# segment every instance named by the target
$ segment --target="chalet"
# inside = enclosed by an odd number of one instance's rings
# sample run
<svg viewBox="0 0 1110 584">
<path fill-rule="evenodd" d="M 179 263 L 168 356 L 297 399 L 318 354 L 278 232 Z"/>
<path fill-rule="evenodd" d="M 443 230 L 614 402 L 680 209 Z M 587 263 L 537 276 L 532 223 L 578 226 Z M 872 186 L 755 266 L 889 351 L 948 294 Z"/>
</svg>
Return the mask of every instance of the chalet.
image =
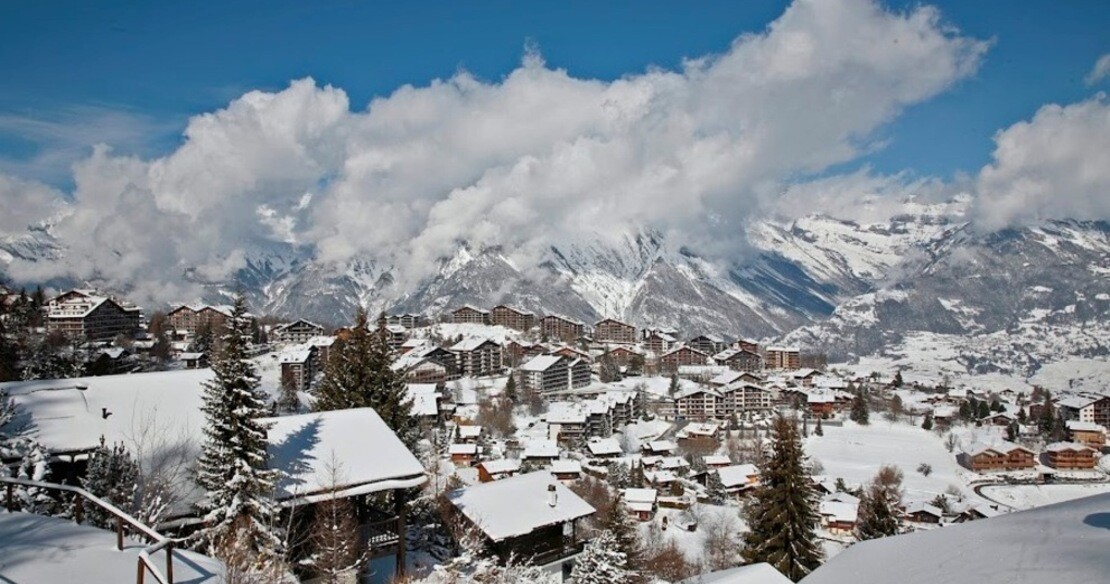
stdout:
<svg viewBox="0 0 1110 584">
<path fill-rule="evenodd" d="M 657 489 L 661 487 L 666 487 L 678 481 L 678 477 L 674 472 L 665 470 L 644 471 L 644 477 L 647 483 Z"/>
<path fill-rule="evenodd" d="M 1035 465 L 1035 454 L 1031 451 L 1018 445 L 1007 442 L 1002 442 L 997 445 L 991 446 L 980 444 L 975 445 L 962 455 L 961 463 L 972 470 L 977 472 L 990 471 L 1007 471 L 1032 469 Z"/>
<path fill-rule="evenodd" d="M 749 464 L 738 464 L 714 469 L 718 474 L 725 489 L 726 493 L 735 495 L 759 486 L 759 470 L 755 465 Z"/>
<path fill-rule="evenodd" d="M 1097 399 L 1092 406 L 1093 411 L 1090 421 L 1100 425 L 1105 428 L 1110 428 L 1110 396 L 1104 396 Z"/>
<path fill-rule="evenodd" d="M 649 329 L 645 331 L 644 339 L 642 344 L 645 350 L 652 355 L 661 355 L 671 350 L 677 343 L 677 339 L 675 335 L 656 329 Z"/>
<path fill-rule="evenodd" d="M 552 477 L 549 472 L 534 472 L 462 488 L 447 494 L 447 499 L 461 518 L 482 535 L 486 547 L 503 562 L 511 557 L 533 565 L 548 565 L 580 552 L 584 543 L 579 537 L 579 521 L 595 514 L 594 508 Z"/>
<path fill-rule="evenodd" d="M 520 457 L 524 460 L 544 464 L 549 464 L 553 461 L 559 458 L 559 451 L 557 443 L 553 440 L 543 439 L 534 439 L 526 442 Z"/>
<path fill-rule="evenodd" d="M 586 447 L 590 455 L 595 458 L 607 459 L 610 458 L 618 458 L 623 454 L 623 450 L 618 441 L 612 438 L 595 438 L 589 440 Z"/>
<path fill-rule="evenodd" d="M 914 502 L 906 505 L 903 515 L 908 521 L 919 523 L 939 524 L 943 517 L 943 511 L 939 508 L 928 503 L 922 502 Z"/>
<path fill-rule="evenodd" d="M 835 393 L 828 391 L 812 391 L 810 392 L 805 392 L 807 406 L 811 413 L 816 417 L 827 418 L 835 412 L 837 404 L 837 399 Z"/>
<path fill-rule="evenodd" d="M 462 307 L 452 311 L 452 322 L 456 324 L 490 324 L 490 312 L 468 305 Z"/>
<path fill-rule="evenodd" d="M 581 359 L 588 362 L 592 359 L 589 353 L 570 346 L 562 346 L 550 352 L 553 355 L 557 355 L 571 359 Z"/>
<path fill-rule="evenodd" d="M 490 320 L 491 324 L 505 327 L 524 332 L 528 331 L 535 327 L 536 323 L 536 317 L 534 313 L 520 310 L 506 305 L 499 305 L 490 310 Z"/>
<path fill-rule="evenodd" d="M 503 361 L 505 365 L 514 368 L 532 358 L 546 353 L 547 349 L 544 345 L 537 343 L 532 343 L 525 341 L 510 340 L 503 346 Z"/>
<path fill-rule="evenodd" d="M 488 339 L 476 338 L 469 338 L 458 342 L 448 349 L 457 356 L 457 370 L 463 375 L 475 377 L 499 374 L 503 369 L 501 346 L 496 342 Z"/>
<path fill-rule="evenodd" d="M 752 372 L 729 370 L 709 380 L 708 384 L 715 387 L 720 387 L 736 383 L 759 384 L 765 380 L 762 377 Z"/>
<path fill-rule="evenodd" d="M 1100 450 L 1106 445 L 1106 431 L 1103 426 L 1090 422 L 1083 422 L 1075 420 L 1068 420 L 1066 426 L 1070 440 L 1087 446 L 1096 450 Z"/>
<path fill-rule="evenodd" d="M 750 372 L 756 372 L 763 369 L 763 358 L 757 353 L 741 349 L 729 349 L 713 354 L 713 359 L 717 364 L 726 366 L 733 371 Z"/>
<path fill-rule="evenodd" d="M 479 482 L 486 483 L 514 476 L 520 472 L 521 464 L 520 460 L 514 459 L 500 459 L 491 461 L 483 461 L 477 465 Z"/>
<path fill-rule="evenodd" d="M 650 521 L 656 514 L 658 493 L 655 489 L 645 488 L 626 488 L 621 493 L 623 502 L 629 513 L 641 521 Z"/>
<path fill-rule="evenodd" d="M 1072 396 L 1058 400 L 1056 405 L 1060 416 L 1067 420 L 1071 420 L 1089 423 L 1094 423 L 1095 405 L 1098 400 L 1092 397 L 1084 396 Z"/>
<path fill-rule="evenodd" d="M 295 347 L 288 348 L 279 355 L 279 362 L 281 370 L 281 383 L 283 387 L 290 387 L 297 391 L 308 391 L 316 371 L 314 365 L 315 361 L 314 357 L 316 349 L 310 345 L 300 345 Z"/>
<path fill-rule="evenodd" d="M 570 373 L 569 360 L 563 357 L 555 355 L 542 355 L 531 359 L 518 368 L 517 372 L 518 378 L 518 383 L 522 390 L 534 391 L 542 393 L 566 389 L 569 384 Z"/>
<path fill-rule="evenodd" d="M 716 441 L 720 432 L 720 425 L 715 423 L 707 422 L 700 422 L 696 423 L 690 423 L 680 430 L 677 436 L 680 442 L 684 440 L 705 440 Z"/>
<path fill-rule="evenodd" d="M 780 370 L 794 370 L 800 368 L 800 350 L 795 347 L 785 347 L 776 346 L 772 347 L 767 347 L 764 360 L 766 368 Z"/>
<path fill-rule="evenodd" d="M 451 460 L 454 464 L 461 466 L 471 466 L 478 459 L 480 447 L 476 444 L 451 444 L 448 449 Z"/>
<path fill-rule="evenodd" d="M 727 456 L 714 454 L 703 457 L 703 460 L 708 468 L 712 469 L 725 467 L 733 465 L 731 461 Z"/>
<path fill-rule="evenodd" d="M 307 342 L 314 337 L 325 335 L 324 327 L 315 323 L 302 319 L 292 322 L 277 326 L 271 332 L 271 339 L 279 343 L 292 344 L 302 344 Z"/>
<path fill-rule="evenodd" d="M 315 348 L 315 368 L 319 371 L 323 371 L 330 359 L 332 349 L 337 337 L 329 336 L 318 336 L 310 339 L 306 344 Z"/>
<path fill-rule="evenodd" d="M 642 448 L 644 451 L 645 455 L 669 455 L 673 453 L 677 450 L 677 446 L 674 442 L 666 440 L 654 440 L 643 444 Z"/>
<path fill-rule="evenodd" d="M 642 364 L 644 356 L 639 351 L 632 347 L 624 346 L 618 346 L 609 350 L 604 354 L 603 358 L 611 359 L 613 363 L 619 367 L 627 369 L 632 363 L 634 359 L 638 358 Z"/>
<path fill-rule="evenodd" d="M 681 379 L 685 379 L 701 383 L 706 383 L 710 380 L 719 376 L 723 373 L 728 370 L 727 367 L 716 365 L 709 365 L 700 364 L 696 365 L 679 365 L 676 374 Z"/>
<path fill-rule="evenodd" d="M 482 426 L 476 425 L 460 424 L 456 426 L 456 430 L 455 443 L 476 443 L 480 440 L 483 429 Z"/>
<path fill-rule="evenodd" d="M 859 499 L 845 493 L 836 493 L 839 497 L 827 498 L 820 503 L 818 512 L 821 517 L 821 523 L 826 529 L 835 534 L 849 534 L 854 532 L 858 518 Z"/>
<path fill-rule="evenodd" d="M 725 350 L 726 344 L 724 340 L 714 335 L 700 335 L 687 341 L 685 345 L 709 355 L 715 355 Z"/>
<path fill-rule="evenodd" d="M 804 387 L 813 387 L 817 385 L 816 381 L 820 376 L 820 372 L 814 369 L 808 368 L 803 368 L 792 371 L 794 372 L 790 376 L 793 382 L 798 385 Z"/>
<path fill-rule="evenodd" d="M 679 367 L 683 365 L 706 365 L 709 361 L 709 355 L 701 351 L 685 346 L 680 346 L 664 353 L 660 358 L 660 370 L 667 374 L 676 373 Z"/>
<path fill-rule="evenodd" d="M 1012 415 L 1006 412 L 998 412 L 982 420 L 983 423 L 1003 427 L 1008 426 L 1016 421 L 1016 418 Z"/>
<path fill-rule="evenodd" d="M 737 339 L 729 348 L 746 351 L 758 354 L 760 354 L 759 345 L 756 341 L 747 339 Z"/>
<path fill-rule="evenodd" d="M 1047 465 L 1055 469 L 1063 470 L 1084 469 L 1093 469 L 1099 461 L 1099 454 L 1093 449 L 1083 444 L 1071 442 L 1058 442 L 1045 446 L 1046 461 Z"/>
<path fill-rule="evenodd" d="M 177 356 L 178 361 L 182 362 L 186 369 L 202 369 L 208 367 L 208 358 L 206 353 L 202 352 L 185 352 L 187 353 L 182 353 Z"/>
<path fill-rule="evenodd" d="M 594 340 L 600 342 L 607 343 L 634 344 L 637 340 L 636 328 L 629 324 L 613 319 L 605 319 L 598 322 L 594 325 Z"/>
<path fill-rule="evenodd" d="M 456 354 L 440 347 L 426 345 L 402 355 L 391 364 L 391 368 L 396 371 L 401 371 L 405 373 L 406 380 L 412 383 L 442 383 L 460 378 L 458 358 Z"/>
<path fill-rule="evenodd" d="M 418 327 L 420 322 L 420 316 L 414 314 L 404 313 L 402 314 L 394 314 L 386 316 L 386 323 L 389 325 L 396 325 L 410 330 Z"/>
<path fill-rule="evenodd" d="M 552 462 L 549 470 L 555 479 L 566 482 L 575 481 L 581 478 L 582 474 L 582 467 L 580 462 L 576 460 L 564 459 L 557 459 Z"/>
<path fill-rule="evenodd" d="M 405 400 L 412 405 L 410 415 L 415 418 L 426 428 L 439 425 L 447 419 L 442 407 L 443 395 L 435 384 L 417 384 L 411 383 L 406 385 L 406 393 Z"/>
<path fill-rule="evenodd" d="M 587 429 L 588 414 L 586 408 L 582 404 L 573 402 L 556 402 L 550 404 L 544 418 L 552 432 L 557 432 L 559 441 L 574 442 L 586 435 Z"/>
<path fill-rule="evenodd" d="M 569 343 L 575 342 L 585 335 L 585 324 L 565 317 L 554 315 L 547 315 L 541 321 L 541 331 L 545 338 L 552 339 L 557 339 Z"/>
<path fill-rule="evenodd" d="M 172 328 L 178 331 L 182 331 L 190 338 L 195 338 L 202 330 L 218 331 L 223 328 L 227 318 L 230 317 L 233 307 L 225 305 L 214 305 L 193 304 L 177 306 L 167 314 L 167 320 Z"/>
<path fill-rule="evenodd" d="M 140 328 L 141 310 L 137 307 L 100 294 L 92 290 L 71 290 L 49 301 L 45 308 L 45 326 L 47 331 L 61 333 L 71 339 L 87 340 L 98 342 L 109 342 L 122 335 L 130 338 Z"/>
</svg>

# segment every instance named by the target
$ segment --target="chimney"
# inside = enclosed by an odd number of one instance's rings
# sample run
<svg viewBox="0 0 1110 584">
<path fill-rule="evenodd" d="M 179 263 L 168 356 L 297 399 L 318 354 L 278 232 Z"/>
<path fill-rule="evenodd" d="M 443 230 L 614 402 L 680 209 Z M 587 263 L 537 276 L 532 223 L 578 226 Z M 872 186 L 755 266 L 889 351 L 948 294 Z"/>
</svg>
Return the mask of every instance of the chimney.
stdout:
<svg viewBox="0 0 1110 584">
<path fill-rule="evenodd" d="M 556 487 L 553 483 L 548 486 L 548 503 L 550 507 L 554 508 L 557 504 L 557 494 Z"/>
</svg>

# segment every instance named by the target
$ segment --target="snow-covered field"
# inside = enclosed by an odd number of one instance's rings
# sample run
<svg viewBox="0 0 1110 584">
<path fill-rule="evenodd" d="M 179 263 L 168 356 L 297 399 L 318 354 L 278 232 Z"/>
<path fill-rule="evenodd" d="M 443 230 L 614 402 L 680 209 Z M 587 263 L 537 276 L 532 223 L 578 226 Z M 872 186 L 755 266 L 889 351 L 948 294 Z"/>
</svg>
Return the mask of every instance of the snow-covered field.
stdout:
<svg viewBox="0 0 1110 584">
<path fill-rule="evenodd" d="M 941 438 L 934 433 L 906 423 L 891 423 L 884 420 L 874 420 L 870 426 L 862 426 L 846 420 L 843 427 L 823 426 L 824 436 L 815 436 L 811 432 L 805 443 L 806 454 L 819 461 L 824 468 L 822 474 L 833 479 L 843 478 L 848 485 L 869 483 L 883 464 L 894 465 L 904 473 L 905 500 L 929 500 L 955 485 L 967 494 L 972 494 L 966 486 L 969 479 L 976 475 L 958 465 L 954 454 L 947 451 Z M 916 470 L 922 462 L 932 466 L 932 471 L 927 477 Z"/>
<path fill-rule="evenodd" d="M 1110 492 L 1110 484 L 1106 483 L 1098 484 L 1060 484 L 1038 485 L 1003 485 L 983 487 L 981 492 L 988 497 L 1018 510 L 1023 510 Z"/>
</svg>

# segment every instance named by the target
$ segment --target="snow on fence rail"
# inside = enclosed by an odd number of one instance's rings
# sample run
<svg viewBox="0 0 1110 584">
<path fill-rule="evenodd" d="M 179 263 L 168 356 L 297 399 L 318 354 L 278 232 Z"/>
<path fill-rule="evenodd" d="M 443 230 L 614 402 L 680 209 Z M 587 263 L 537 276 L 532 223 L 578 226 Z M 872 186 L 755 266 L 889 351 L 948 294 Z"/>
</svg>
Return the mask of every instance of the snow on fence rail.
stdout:
<svg viewBox="0 0 1110 584">
<path fill-rule="evenodd" d="M 82 488 L 66 485 L 14 478 L 0 477 L 0 484 L 6 484 L 5 507 L 8 512 L 15 512 L 14 490 L 16 486 L 34 487 L 43 489 L 74 493 L 74 518 L 78 525 L 82 523 L 84 516 L 84 499 L 99 507 L 115 518 L 116 546 L 119 551 L 124 550 L 124 523 L 154 542 L 139 552 L 136 579 L 137 584 L 144 584 L 147 570 L 161 584 L 173 584 L 173 560 L 174 540 L 160 534 L 110 503 L 101 499 Z M 154 563 L 151 556 L 161 550 L 166 552 L 166 570 L 164 574 Z"/>
</svg>

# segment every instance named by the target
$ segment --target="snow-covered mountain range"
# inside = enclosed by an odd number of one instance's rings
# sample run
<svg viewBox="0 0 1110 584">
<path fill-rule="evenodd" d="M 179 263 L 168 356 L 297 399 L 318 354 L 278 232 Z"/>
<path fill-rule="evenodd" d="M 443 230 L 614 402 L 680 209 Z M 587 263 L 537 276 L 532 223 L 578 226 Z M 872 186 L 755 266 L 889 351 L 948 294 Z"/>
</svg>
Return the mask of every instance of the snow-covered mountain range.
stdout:
<svg viewBox="0 0 1110 584">
<path fill-rule="evenodd" d="M 662 232 L 635 229 L 551 248 L 538 266 L 516 266 L 498 249 L 473 250 L 461 243 L 455 256 L 442 259 L 439 273 L 410 287 L 396 283 L 392 269 L 365 258 L 340 266 L 316 261 L 311 251 L 286 243 L 247 249 L 247 263 L 235 282 L 207 282 L 210 300 L 218 300 L 237 284 L 247 291 L 256 310 L 341 324 L 360 303 L 375 310 L 405 310 L 435 316 L 465 303 L 489 307 L 504 302 L 543 313 L 557 313 L 589 322 L 612 316 L 639 325 L 673 326 L 690 335 L 706 332 L 784 342 L 827 353 L 835 360 L 899 353 L 925 338 L 945 346 L 942 352 L 969 372 L 1032 376 L 1046 363 L 1071 357 L 1106 359 L 1110 343 L 1110 225 L 1104 222 L 1057 221 L 985 233 L 964 219 L 969 199 L 957 198 L 940 204 L 906 199 L 898 209 L 861 222 L 819 213 L 794 219 L 761 219 L 746 226 L 748 245 L 731 262 L 711 261 L 688 249 L 670 244 Z M 54 262 L 66 253 L 45 228 L 0 237 L 0 270 L 14 259 Z"/>
</svg>

